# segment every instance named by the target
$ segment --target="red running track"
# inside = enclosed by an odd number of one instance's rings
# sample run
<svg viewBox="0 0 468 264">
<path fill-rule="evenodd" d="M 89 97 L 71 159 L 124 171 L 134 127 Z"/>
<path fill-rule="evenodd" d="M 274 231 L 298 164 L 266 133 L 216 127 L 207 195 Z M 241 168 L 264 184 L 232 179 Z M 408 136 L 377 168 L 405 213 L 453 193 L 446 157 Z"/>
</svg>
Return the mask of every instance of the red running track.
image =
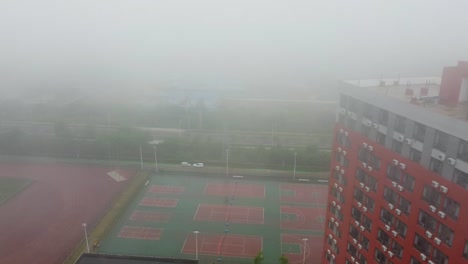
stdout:
<svg viewBox="0 0 468 264">
<path fill-rule="evenodd" d="M 200 221 L 207 221 L 230 222 L 236 223 L 257 224 L 264 224 L 264 208 L 259 207 L 243 206 L 224 205 L 208 204 L 200 204 L 197 209 L 194 219 Z"/>
<path fill-rule="evenodd" d="M 62 263 L 83 237 L 83 230 L 82 223 L 87 222 L 90 230 L 103 215 L 111 205 L 113 200 L 122 189 L 126 186 L 128 181 L 116 182 L 107 175 L 108 169 L 100 167 L 57 164 L 41 164 L 9 163 L 0 165 L 0 177 L 11 177 L 32 179 L 33 183 L 26 189 L 16 195 L 0 207 L 0 263 L 30 263 L 41 264 Z M 130 171 L 120 170 L 120 174 L 129 177 L 135 173 Z"/>
<path fill-rule="evenodd" d="M 231 234 L 227 235 L 219 234 L 210 234 L 200 233 L 198 236 L 198 253 L 201 255 L 226 256 L 235 257 L 251 258 L 256 256 L 262 250 L 263 242 L 263 238 L 258 236 L 248 236 Z M 182 253 L 190 253 L 195 254 L 196 248 L 196 236 L 191 232 L 187 237 L 182 250 Z"/>
</svg>

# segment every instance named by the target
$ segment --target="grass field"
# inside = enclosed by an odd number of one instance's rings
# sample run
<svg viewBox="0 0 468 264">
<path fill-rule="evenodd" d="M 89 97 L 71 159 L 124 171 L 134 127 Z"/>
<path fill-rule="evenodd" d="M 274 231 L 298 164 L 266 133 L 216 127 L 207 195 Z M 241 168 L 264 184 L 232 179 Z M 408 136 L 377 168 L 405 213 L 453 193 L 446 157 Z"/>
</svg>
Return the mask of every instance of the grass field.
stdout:
<svg viewBox="0 0 468 264">
<path fill-rule="evenodd" d="M 168 257 L 194 259 L 197 248 L 201 263 L 251 263 L 255 255 L 262 249 L 265 263 L 278 263 L 281 252 L 287 256 L 292 264 L 302 263 L 304 249 L 308 264 L 318 263 L 322 249 L 323 222 L 327 192 L 327 186 L 302 183 L 289 183 L 266 180 L 254 180 L 234 178 L 175 175 L 164 174 L 151 177 L 147 185 L 135 198 L 101 245 L 98 251 L 102 253 Z M 194 235 L 193 230 L 198 230 L 200 234 Z M 303 237 L 308 239 L 304 247 Z"/>
<path fill-rule="evenodd" d="M 15 195 L 27 187 L 32 181 L 28 179 L 16 178 L 11 178 L 5 177 L 7 178 L 0 178 L 0 205 L 2 204 Z"/>
</svg>

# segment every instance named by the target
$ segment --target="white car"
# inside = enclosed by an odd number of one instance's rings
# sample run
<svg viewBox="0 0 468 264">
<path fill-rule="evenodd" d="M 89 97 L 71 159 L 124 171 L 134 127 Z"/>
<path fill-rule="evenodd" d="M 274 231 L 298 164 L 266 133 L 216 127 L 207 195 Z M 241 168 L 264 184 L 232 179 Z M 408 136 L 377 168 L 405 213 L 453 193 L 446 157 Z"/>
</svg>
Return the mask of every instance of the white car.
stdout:
<svg viewBox="0 0 468 264">
<path fill-rule="evenodd" d="M 195 163 L 194 162 L 193 167 L 202 168 L 204 167 L 204 164 L 202 163 Z"/>
<path fill-rule="evenodd" d="M 191 167 L 191 164 L 187 162 L 181 162 L 181 166 L 184 167 Z"/>
</svg>

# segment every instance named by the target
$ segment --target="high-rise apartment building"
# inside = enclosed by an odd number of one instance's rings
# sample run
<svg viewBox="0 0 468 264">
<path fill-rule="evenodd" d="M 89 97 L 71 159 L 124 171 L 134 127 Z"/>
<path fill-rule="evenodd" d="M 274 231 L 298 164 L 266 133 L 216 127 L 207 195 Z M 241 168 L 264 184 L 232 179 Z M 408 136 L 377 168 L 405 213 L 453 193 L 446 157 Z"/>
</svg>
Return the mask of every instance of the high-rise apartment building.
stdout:
<svg viewBox="0 0 468 264">
<path fill-rule="evenodd" d="M 441 81 L 437 78 L 381 80 L 347 81 L 340 93 L 340 100 L 334 137 L 332 163 L 326 219 L 322 263 L 355 264 L 389 263 L 422 264 L 455 264 L 468 263 L 468 66 L 468 62 L 460 62 L 456 67 L 445 67 Z"/>
</svg>

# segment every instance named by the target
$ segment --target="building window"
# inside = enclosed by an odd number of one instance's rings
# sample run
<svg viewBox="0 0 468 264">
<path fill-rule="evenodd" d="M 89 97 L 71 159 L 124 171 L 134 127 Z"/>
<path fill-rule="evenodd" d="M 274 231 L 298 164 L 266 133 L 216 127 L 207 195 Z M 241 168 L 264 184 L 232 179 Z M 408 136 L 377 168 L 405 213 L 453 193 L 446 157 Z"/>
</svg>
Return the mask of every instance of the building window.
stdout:
<svg viewBox="0 0 468 264">
<path fill-rule="evenodd" d="M 368 184 L 369 186 L 371 191 L 376 192 L 377 190 L 377 180 L 373 177 L 368 175 Z"/>
<path fill-rule="evenodd" d="M 395 254 L 397 257 L 401 259 L 403 254 L 403 247 L 395 241 L 393 241 L 393 245 L 392 245 L 391 249 Z"/>
<path fill-rule="evenodd" d="M 370 130 L 371 129 L 370 126 L 368 126 L 364 124 L 362 124 L 361 127 L 361 134 L 366 137 L 369 138 Z"/>
<path fill-rule="evenodd" d="M 400 169 L 399 168 L 399 167 L 392 164 L 393 165 L 388 165 L 387 170 L 387 177 L 393 181 L 400 183 L 402 174 Z"/>
<path fill-rule="evenodd" d="M 353 198 L 357 201 L 361 203 L 364 203 L 364 192 L 361 190 L 357 188 L 356 189 L 355 187 L 354 192 Z"/>
<path fill-rule="evenodd" d="M 403 177 L 402 186 L 407 190 L 412 192 L 414 188 L 415 180 L 415 178 L 405 173 L 404 172 Z"/>
<path fill-rule="evenodd" d="M 365 196 L 366 200 L 365 198 L 365 203 L 364 203 L 366 207 L 367 207 L 370 212 L 373 212 L 374 210 L 374 200 L 368 196 Z"/>
<path fill-rule="evenodd" d="M 352 225 L 350 225 L 350 233 L 351 237 L 353 237 L 355 239 L 359 239 L 359 232 L 357 228 Z"/>
<path fill-rule="evenodd" d="M 363 225 L 367 231 L 371 232 L 372 226 L 372 219 L 371 221 L 368 217 L 364 216 L 364 220 Z"/>
<path fill-rule="evenodd" d="M 346 126 L 350 129 L 354 131 L 355 131 L 356 127 L 356 120 L 355 120 L 350 117 L 348 117 L 347 120 L 347 124 Z"/>
<path fill-rule="evenodd" d="M 393 139 L 392 144 L 392 150 L 397 153 L 401 154 L 403 143 L 397 140 Z"/>
<path fill-rule="evenodd" d="M 413 138 L 421 142 L 424 142 L 424 139 L 426 131 L 426 126 L 422 124 L 418 123 L 415 123 L 415 129 L 413 133 Z"/>
<path fill-rule="evenodd" d="M 437 221 L 431 216 L 425 212 L 421 210 L 420 210 L 418 218 L 418 225 L 422 227 L 424 229 L 433 232 L 437 231 L 436 230 Z"/>
<path fill-rule="evenodd" d="M 402 197 L 400 197 L 399 203 L 399 207 L 401 211 L 407 215 L 409 215 L 411 210 L 411 202 Z"/>
<path fill-rule="evenodd" d="M 444 200 L 443 209 L 444 212 L 450 217 L 455 220 L 457 220 L 459 215 L 460 209 L 460 204 L 454 200 L 448 197 L 447 196 Z"/>
<path fill-rule="evenodd" d="M 416 234 L 414 241 L 414 247 L 422 253 L 426 255 L 427 256 L 429 256 L 432 249 L 432 245 L 426 240 L 421 236 L 418 234 Z"/>
<path fill-rule="evenodd" d="M 457 157 L 461 160 L 468 162 L 468 142 L 464 140 L 460 140 L 459 150 L 458 151 L 458 155 Z"/>
<path fill-rule="evenodd" d="M 409 264 L 420 264 L 422 263 L 413 257 L 412 256 Z"/>
<path fill-rule="evenodd" d="M 395 230 L 404 238 L 406 237 L 407 227 L 407 225 L 400 220 L 397 220 L 396 226 Z"/>
<path fill-rule="evenodd" d="M 386 225 L 393 226 L 393 225 L 395 218 L 390 212 L 385 209 L 381 208 L 380 218 Z"/>
<path fill-rule="evenodd" d="M 361 243 L 364 249 L 368 250 L 369 248 L 369 240 L 366 236 L 362 236 L 362 238 Z"/>
<path fill-rule="evenodd" d="M 353 207 L 352 206 L 352 210 L 351 212 L 352 216 L 355 220 L 360 222 L 361 220 L 362 214 L 357 208 Z"/>
<path fill-rule="evenodd" d="M 381 163 L 379 158 L 373 154 L 370 154 L 370 164 L 373 168 L 374 169 L 378 171 L 380 169 L 380 165 Z"/>
<path fill-rule="evenodd" d="M 387 126 L 388 120 L 388 111 L 384 110 L 381 109 L 379 113 L 379 118 L 378 120 L 379 124 L 386 126 Z"/>
<path fill-rule="evenodd" d="M 385 145 L 386 134 L 379 132 L 377 134 L 377 142 L 381 145 Z"/>
<path fill-rule="evenodd" d="M 468 174 L 455 168 L 454 172 L 454 176 L 453 181 L 454 182 L 459 185 L 466 189 L 468 189 Z"/>
<path fill-rule="evenodd" d="M 422 156 L 422 152 L 416 149 L 412 148 L 411 147 L 410 154 L 410 158 L 409 156 L 410 160 L 411 160 L 415 162 L 420 162 Z"/>
<path fill-rule="evenodd" d="M 383 253 L 377 249 L 375 251 L 374 257 L 376 262 L 381 264 L 385 264 L 389 262 L 386 261 L 388 261 L 384 253 Z"/>
<path fill-rule="evenodd" d="M 435 148 L 443 152 L 445 152 L 447 148 L 449 136 L 445 133 L 440 131 L 436 131 L 434 146 L 434 148 Z"/>
<path fill-rule="evenodd" d="M 404 133 L 405 127 L 405 123 L 406 119 L 405 118 L 401 116 L 397 116 L 396 120 L 395 129 L 397 132 Z"/>
<path fill-rule="evenodd" d="M 447 256 L 440 251 L 436 248 L 435 247 L 432 256 L 432 261 L 438 264 L 448 264 L 449 261 Z"/>
<path fill-rule="evenodd" d="M 398 194 L 391 189 L 387 187 L 385 187 L 384 190 L 384 198 L 387 202 L 391 204 L 396 205 L 396 204 L 398 200 Z"/>
<path fill-rule="evenodd" d="M 344 133 L 340 133 L 338 132 L 336 136 L 336 140 L 338 144 L 344 147 L 349 148 L 351 145 L 351 143 L 348 136 L 347 137 Z"/>
<path fill-rule="evenodd" d="M 423 197 L 422 195 L 423 200 L 427 201 L 430 205 L 432 205 L 439 208 L 441 200 L 441 196 L 439 192 L 435 190 L 431 187 L 427 185 L 425 185 L 423 191 Z"/>
<path fill-rule="evenodd" d="M 443 224 L 439 224 L 438 232 L 437 236 L 446 244 L 449 246 L 452 246 L 453 244 L 453 240 L 454 234 L 453 230 L 452 230 L 445 225 Z"/>
<path fill-rule="evenodd" d="M 439 160 L 434 158 L 431 158 L 430 165 L 430 170 L 439 174 L 442 172 L 443 165 L 442 161 Z"/>
<path fill-rule="evenodd" d="M 465 244 L 463 251 L 463 255 L 465 259 L 468 259 L 468 239 L 467 241 L 466 239 Z"/>
<path fill-rule="evenodd" d="M 356 256 L 357 250 L 352 244 L 348 243 L 347 250 L 348 253 L 353 256 Z"/>
<path fill-rule="evenodd" d="M 341 154 L 343 153 L 337 152 L 336 151 L 335 159 L 341 166 L 347 168 L 349 163 L 348 159 L 346 159 L 345 155 Z"/>
<path fill-rule="evenodd" d="M 390 236 L 382 230 L 380 229 L 379 228 L 377 236 L 377 240 L 383 245 L 390 247 L 391 241 Z"/>
</svg>

